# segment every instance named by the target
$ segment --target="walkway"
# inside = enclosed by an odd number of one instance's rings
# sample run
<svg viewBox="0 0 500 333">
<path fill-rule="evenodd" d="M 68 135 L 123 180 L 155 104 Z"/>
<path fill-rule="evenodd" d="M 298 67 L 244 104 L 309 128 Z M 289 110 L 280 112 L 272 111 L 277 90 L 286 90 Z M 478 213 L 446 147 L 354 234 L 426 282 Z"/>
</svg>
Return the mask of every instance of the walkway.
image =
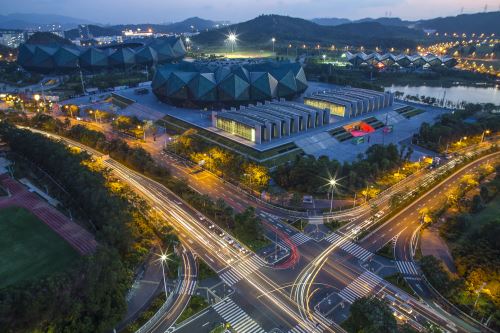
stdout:
<svg viewBox="0 0 500 333">
<path fill-rule="evenodd" d="M 442 260 L 449 272 L 456 273 L 456 269 L 453 258 L 447 245 L 445 241 L 440 237 L 438 227 L 434 225 L 430 227 L 423 230 L 421 238 L 421 251 L 423 256 L 431 255 L 441 260 Z"/>
</svg>

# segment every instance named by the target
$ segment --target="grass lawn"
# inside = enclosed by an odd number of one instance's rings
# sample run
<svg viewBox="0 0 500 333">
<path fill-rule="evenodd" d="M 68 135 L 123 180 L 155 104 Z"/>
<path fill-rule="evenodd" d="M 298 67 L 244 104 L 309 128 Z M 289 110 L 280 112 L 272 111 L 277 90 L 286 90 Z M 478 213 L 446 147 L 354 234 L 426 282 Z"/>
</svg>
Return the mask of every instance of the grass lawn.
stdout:
<svg viewBox="0 0 500 333">
<path fill-rule="evenodd" d="M 176 323 L 180 323 L 194 315 L 200 312 L 209 306 L 209 305 L 204 298 L 199 296 L 193 295 L 190 300 L 187 306 L 180 316 L 177 320 Z"/>
<path fill-rule="evenodd" d="M 378 250 L 376 254 L 380 255 L 392 260 L 394 259 L 394 254 L 392 242 L 388 242 L 385 246 Z"/>
<path fill-rule="evenodd" d="M 11 207 L 0 210 L 0 289 L 24 280 L 35 279 L 66 268 L 79 257 L 78 253 L 44 223 L 28 211 L 22 208 L 14 207 Z"/>
</svg>

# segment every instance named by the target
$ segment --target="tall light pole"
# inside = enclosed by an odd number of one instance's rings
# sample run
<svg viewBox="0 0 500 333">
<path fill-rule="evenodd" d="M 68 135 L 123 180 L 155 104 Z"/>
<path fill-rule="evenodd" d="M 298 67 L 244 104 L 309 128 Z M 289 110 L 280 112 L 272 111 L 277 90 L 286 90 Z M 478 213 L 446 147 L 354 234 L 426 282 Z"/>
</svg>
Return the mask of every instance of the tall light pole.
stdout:
<svg viewBox="0 0 500 333">
<path fill-rule="evenodd" d="M 230 32 L 228 36 L 227 35 L 227 40 L 228 40 L 231 46 L 231 51 L 233 54 L 234 50 L 234 44 L 236 43 L 237 39 L 237 35 L 234 33 Z"/>
<path fill-rule="evenodd" d="M 164 286 L 164 290 L 166 299 L 168 299 L 168 294 L 166 280 L 165 269 L 166 261 L 169 260 L 169 256 L 160 249 L 159 261 L 160 261 L 162 268 L 163 278 Z"/>
<path fill-rule="evenodd" d="M 273 36 L 271 40 L 272 41 L 273 49 L 272 47 L 272 52 L 275 53 L 275 44 L 276 40 Z"/>
<path fill-rule="evenodd" d="M 333 207 L 333 198 L 334 190 L 337 184 L 337 180 L 335 179 L 330 179 L 328 185 L 330 186 L 331 194 L 331 198 L 330 213 L 332 213 Z"/>
<path fill-rule="evenodd" d="M 480 143 L 482 143 L 484 141 L 485 135 L 487 135 L 491 133 L 491 132 L 490 130 L 487 130 L 483 131 Z"/>
</svg>

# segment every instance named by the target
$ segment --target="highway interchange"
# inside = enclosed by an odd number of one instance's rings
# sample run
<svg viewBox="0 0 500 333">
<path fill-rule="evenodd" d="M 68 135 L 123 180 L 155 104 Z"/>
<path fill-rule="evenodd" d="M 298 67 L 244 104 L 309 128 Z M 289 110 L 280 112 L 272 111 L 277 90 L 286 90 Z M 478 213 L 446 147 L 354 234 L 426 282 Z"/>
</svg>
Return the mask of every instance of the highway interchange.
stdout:
<svg viewBox="0 0 500 333">
<path fill-rule="evenodd" d="M 283 225 L 282 219 L 302 214 L 274 208 L 249 196 L 207 172 L 192 174 L 190 165 L 170 157 L 161 157 L 177 177 L 187 178 L 191 187 L 204 194 L 222 198 L 237 211 L 253 205 L 268 227 L 280 230 L 280 239 L 298 251 L 292 264 L 281 267 L 274 267 L 232 238 L 220 237 L 222 230 L 164 186 L 130 169 L 94 150 L 65 138 L 57 137 L 67 143 L 87 151 L 102 160 L 103 164 L 144 198 L 157 213 L 175 229 L 183 245 L 184 278 L 168 311 L 158 316 L 144 332 L 209 332 L 210 327 L 203 326 L 207 318 L 215 318 L 228 323 L 238 332 L 341 332 L 345 331 L 334 321 L 336 312 L 345 312 L 349 304 L 359 297 L 372 295 L 392 301 L 397 317 L 420 330 L 428 321 L 450 332 L 477 332 L 489 330 L 458 312 L 446 312 L 433 291 L 420 278 L 420 271 L 413 261 L 412 241 L 420 223 L 421 207 L 434 208 L 450 185 L 458 181 L 463 174 L 471 171 L 483 164 L 498 161 L 499 153 L 491 154 L 469 163 L 434 186 L 433 182 L 448 169 L 452 169 L 467 154 L 471 155 L 487 148 L 476 147 L 475 152 L 467 151 L 436 169 L 420 171 L 382 193 L 369 203 L 331 216 L 331 218 L 351 221 L 320 241 L 314 240 L 290 226 Z M 196 283 L 196 266 L 193 255 L 211 267 L 228 287 L 234 289 L 234 295 L 221 301 L 180 327 L 174 329 L 174 323 L 186 305 Z M 420 299 L 407 294 L 374 273 L 375 252 L 392 240 L 394 244 L 395 264 Z M 403 209 L 361 239 L 357 240 L 366 228 L 377 222 L 390 212 L 389 200 L 394 193 L 401 193 L 410 196 L 412 191 L 426 184 L 430 187 Z M 373 203 L 380 210 L 377 218 L 373 218 Z"/>
</svg>

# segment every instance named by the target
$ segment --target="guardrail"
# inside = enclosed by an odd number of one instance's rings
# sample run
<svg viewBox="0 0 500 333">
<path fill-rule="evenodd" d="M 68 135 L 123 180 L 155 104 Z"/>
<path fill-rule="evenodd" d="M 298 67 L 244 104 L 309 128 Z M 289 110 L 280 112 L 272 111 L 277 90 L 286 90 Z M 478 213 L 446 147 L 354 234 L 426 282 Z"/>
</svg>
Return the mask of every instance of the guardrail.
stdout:
<svg viewBox="0 0 500 333">
<path fill-rule="evenodd" d="M 178 295 L 183 281 L 181 277 L 182 270 L 179 266 L 178 273 L 179 282 L 174 290 L 170 294 L 165 302 L 151 318 L 138 329 L 135 333 L 141 333 L 148 332 L 151 328 L 167 311 L 170 307 L 174 299 L 174 293 Z"/>
<path fill-rule="evenodd" d="M 426 274 L 422 274 L 422 280 L 429 288 L 429 289 L 439 297 L 439 299 L 445 302 L 447 306 L 451 307 L 459 316 L 473 322 L 474 324 L 478 325 L 482 328 L 487 330 L 489 332 L 495 333 L 496 331 L 486 326 L 460 309 L 455 305 L 452 303 L 437 290 L 432 285 L 427 279 L 425 275 Z"/>
</svg>

